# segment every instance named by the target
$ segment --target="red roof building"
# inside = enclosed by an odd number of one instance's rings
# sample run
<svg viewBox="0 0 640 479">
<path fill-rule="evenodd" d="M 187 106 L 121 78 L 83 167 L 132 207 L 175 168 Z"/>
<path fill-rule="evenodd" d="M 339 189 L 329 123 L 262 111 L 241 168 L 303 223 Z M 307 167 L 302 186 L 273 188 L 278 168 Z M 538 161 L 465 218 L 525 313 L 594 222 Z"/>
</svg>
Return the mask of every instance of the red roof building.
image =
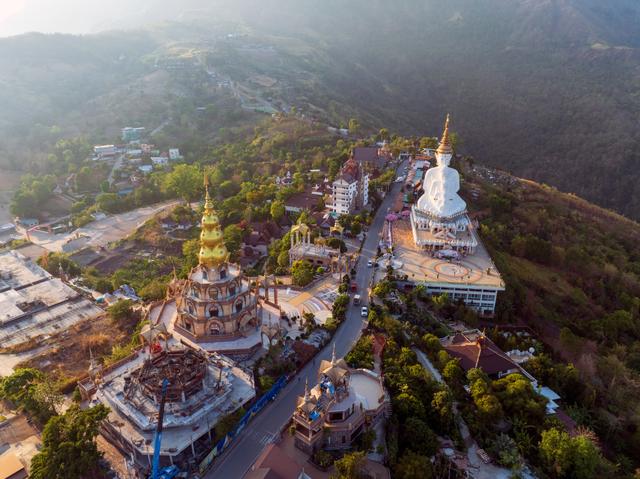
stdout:
<svg viewBox="0 0 640 479">
<path fill-rule="evenodd" d="M 480 331 L 476 329 L 457 333 L 446 337 L 441 340 L 443 347 L 449 355 L 460 360 L 460 366 L 466 371 L 475 368 L 480 368 L 488 375 L 494 377 L 502 377 L 512 373 L 518 373 L 522 374 L 530 380 L 535 382 L 535 379 L 508 356 Z"/>
</svg>

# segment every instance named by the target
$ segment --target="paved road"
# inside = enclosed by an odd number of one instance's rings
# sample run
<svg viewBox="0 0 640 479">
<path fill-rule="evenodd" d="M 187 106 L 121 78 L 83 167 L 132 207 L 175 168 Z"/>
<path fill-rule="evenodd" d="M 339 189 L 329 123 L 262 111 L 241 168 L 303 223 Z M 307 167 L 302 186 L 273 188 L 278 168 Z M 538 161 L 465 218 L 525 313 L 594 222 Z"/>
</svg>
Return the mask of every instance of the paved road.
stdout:
<svg viewBox="0 0 640 479">
<path fill-rule="evenodd" d="M 241 435 L 216 463 L 213 468 L 206 474 L 204 478 L 240 479 L 252 465 L 264 447 L 275 438 L 288 421 L 295 408 L 297 397 L 303 394 L 305 379 L 309 379 L 309 384 L 315 384 L 317 380 L 317 368 L 321 360 L 330 358 L 334 343 L 338 358 L 346 355 L 360 335 L 364 320 L 360 315 L 360 306 L 351 305 L 347 313 L 347 317 L 334 336 L 333 340 L 298 374 L 298 379 L 294 378 L 272 403 L 263 410 L 244 430 Z M 390 193 L 385 198 L 368 232 L 357 268 L 356 281 L 364 299 L 374 269 L 367 267 L 367 261 L 375 255 L 380 235 L 388 209 L 392 206 L 393 199 L 400 189 L 401 183 L 394 183 Z"/>
<path fill-rule="evenodd" d="M 124 154 L 120 154 L 120 155 L 114 163 L 114 164 L 111 169 L 107 180 L 109 184 L 110 188 L 112 186 L 115 180 L 114 178 L 115 172 L 121 168 L 124 160 Z"/>
<path fill-rule="evenodd" d="M 171 200 L 144 207 L 138 208 L 127 212 L 111 215 L 101 220 L 94 221 L 69 233 L 63 234 L 48 233 L 44 231 L 33 231 L 29 232 L 29 238 L 33 243 L 43 247 L 50 251 L 55 252 L 63 251 L 69 253 L 83 248 L 87 246 L 106 246 L 110 243 L 126 237 L 135 231 L 149 219 L 162 211 L 173 207 L 180 203 L 176 200 Z M 22 228 L 20 232 L 26 235 Z"/>
</svg>

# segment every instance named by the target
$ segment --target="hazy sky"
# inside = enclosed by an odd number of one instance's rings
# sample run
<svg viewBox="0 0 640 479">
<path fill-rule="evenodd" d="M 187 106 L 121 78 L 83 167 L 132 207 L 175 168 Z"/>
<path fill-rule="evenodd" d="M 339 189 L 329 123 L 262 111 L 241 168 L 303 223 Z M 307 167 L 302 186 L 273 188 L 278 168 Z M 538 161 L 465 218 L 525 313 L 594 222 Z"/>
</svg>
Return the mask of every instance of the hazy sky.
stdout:
<svg viewBox="0 0 640 479">
<path fill-rule="evenodd" d="M 111 2 L 107 1 L 85 0 L 0 0 L 0 36 L 13 35 L 29 31 L 83 33 L 93 31 L 95 19 L 99 18 L 100 11 Z"/>
<path fill-rule="evenodd" d="M 163 4 L 166 0 L 0 0 L 0 36 L 8 36 L 33 31 L 45 32 L 82 33 L 91 33 L 106 29 L 121 28 L 131 28 L 136 26 L 135 22 L 161 20 L 167 18 L 168 10 Z M 178 8 L 186 3 L 192 3 L 194 0 L 171 0 L 168 4 Z"/>
</svg>

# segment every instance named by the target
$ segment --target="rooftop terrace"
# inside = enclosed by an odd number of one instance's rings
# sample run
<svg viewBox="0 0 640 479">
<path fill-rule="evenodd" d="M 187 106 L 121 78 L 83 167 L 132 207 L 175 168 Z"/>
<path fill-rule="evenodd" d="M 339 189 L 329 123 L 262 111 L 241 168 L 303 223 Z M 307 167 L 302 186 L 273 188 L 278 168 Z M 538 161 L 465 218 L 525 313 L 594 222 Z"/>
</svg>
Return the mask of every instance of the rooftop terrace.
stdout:
<svg viewBox="0 0 640 479">
<path fill-rule="evenodd" d="M 418 282 L 465 285 L 479 287 L 504 288 L 504 283 L 497 269 L 479 238 L 475 229 L 470 229 L 470 234 L 474 235 L 478 243 L 474 253 L 464 256 L 455 261 L 438 258 L 427 251 L 421 250 L 414 242 L 410 223 L 408 219 L 399 219 L 393 223 L 394 255 L 395 255 L 394 268 L 399 274 L 406 274 L 411 281 Z"/>
</svg>

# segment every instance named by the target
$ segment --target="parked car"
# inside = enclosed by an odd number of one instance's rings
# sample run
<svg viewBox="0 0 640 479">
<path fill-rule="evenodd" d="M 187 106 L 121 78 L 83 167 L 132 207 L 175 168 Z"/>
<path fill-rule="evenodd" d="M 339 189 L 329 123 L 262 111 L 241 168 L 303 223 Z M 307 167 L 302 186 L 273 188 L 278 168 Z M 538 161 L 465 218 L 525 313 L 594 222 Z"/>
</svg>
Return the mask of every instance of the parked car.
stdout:
<svg viewBox="0 0 640 479">
<path fill-rule="evenodd" d="M 361 311 L 361 317 L 367 317 L 368 315 L 368 308 L 366 306 L 362 306 Z"/>
<path fill-rule="evenodd" d="M 373 266 L 373 262 L 372 260 L 368 260 L 367 265 L 368 267 L 372 267 Z"/>
</svg>

